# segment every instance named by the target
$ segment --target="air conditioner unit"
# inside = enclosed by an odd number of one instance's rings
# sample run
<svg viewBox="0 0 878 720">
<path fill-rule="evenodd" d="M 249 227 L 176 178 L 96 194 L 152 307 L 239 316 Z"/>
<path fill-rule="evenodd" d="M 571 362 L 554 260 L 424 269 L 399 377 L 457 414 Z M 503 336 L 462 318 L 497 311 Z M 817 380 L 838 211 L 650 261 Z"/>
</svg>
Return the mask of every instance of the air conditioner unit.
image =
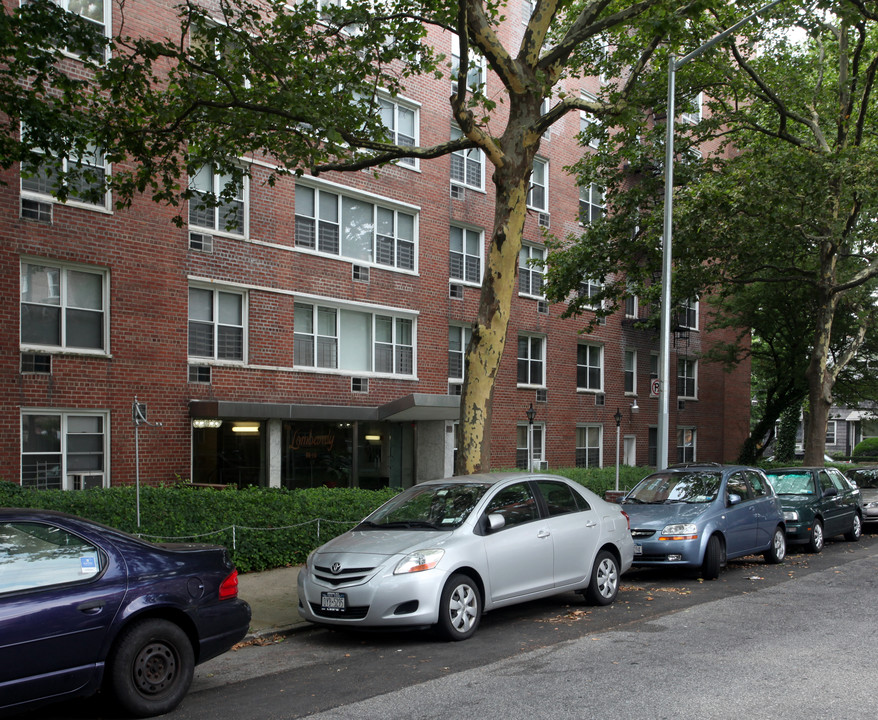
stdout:
<svg viewBox="0 0 878 720">
<path fill-rule="evenodd" d="M 463 186 L 452 184 L 450 187 L 450 196 L 452 199 L 463 200 L 465 196 L 465 189 Z"/>
<path fill-rule="evenodd" d="M 550 227 L 550 217 L 548 213 L 539 213 L 538 220 L 538 225 L 541 227 L 546 227 L 546 228 Z"/>
<path fill-rule="evenodd" d="M 548 463 L 546 460 L 532 459 L 531 470 L 534 471 L 543 471 L 548 470 Z"/>
<path fill-rule="evenodd" d="M 73 490 L 84 490 L 98 488 L 103 488 L 104 484 L 104 472 L 92 472 L 90 473 L 80 473 L 71 475 Z"/>
<path fill-rule="evenodd" d="M 539 314 L 549 315 L 549 305 L 547 301 L 543 300 L 539 300 L 537 308 Z"/>
<path fill-rule="evenodd" d="M 605 394 L 597 394 L 593 397 L 595 397 L 595 407 L 601 407 L 605 406 Z"/>
<path fill-rule="evenodd" d="M 677 403 L 677 407 L 679 411 L 685 410 L 686 404 L 685 400 L 679 399 L 678 399 Z"/>
</svg>

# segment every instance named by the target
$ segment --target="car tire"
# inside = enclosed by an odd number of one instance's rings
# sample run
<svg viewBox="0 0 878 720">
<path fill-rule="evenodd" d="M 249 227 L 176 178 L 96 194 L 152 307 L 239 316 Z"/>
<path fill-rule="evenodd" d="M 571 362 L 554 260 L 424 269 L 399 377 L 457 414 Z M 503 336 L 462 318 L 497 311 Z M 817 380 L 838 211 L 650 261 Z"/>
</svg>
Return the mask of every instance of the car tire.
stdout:
<svg viewBox="0 0 878 720">
<path fill-rule="evenodd" d="M 721 569 L 725 564 L 725 550 L 724 545 L 720 537 L 716 535 L 712 535 L 708 541 L 702 565 L 702 577 L 706 580 L 713 580 L 718 578 Z"/>
<path fill-rule="evenodd" d="M 786 548 L 785 531 L 780 525 L 775 528 L 769 548 L 763 553 L 765 561 L 770 564 L 777 564 L 782 563 L 786 555 Z"/>
<path fill-rule="evenodd" d="M 437 628 L 440 634 L 447 640 L 456 641 L 466 640 L 474 634 L 480 622 L 482 603 L 480 592 L 476 584 L 469 575 L 462 573 L 455 573 L 449 579 L 445 585 L 441 594 Z"/>
<path fill-rule="evenodd" d="M 862 535 L 862 521 L 859 513 L 855 513 L 852 527 L 844 536 L 847 541 L 852 542 L 858 542 Z"/>
<path fill-rule="evenodd" d="M 807 551 L 811 553 L 819 553 L 823 549 L 825 540 L 824 535 L 822 522 L 815 518 L 806 547 Z"/>
<path fill-rule="evenodd" d="M 113 694 L 126 711 L 137 717 L 149 717 L 170 712 L 182 701 L 191 684 L 195 665 L 192 644 L 188 636 L 177 624 L 161 619 L 148 619 L 130 626 L 120 634 L 110 658 L 108 671 Z"/>
<path fill-rule="evenodd" d="M 620 573 L 617 559 L 612 553 L 606 550 L 601 550 L 596 557 L 592 568 L 590 581 L 585 591 L 584 595 L 587 602 L 593 605 L 608 605 L 615 601 L 619 590 Z"/>
</svg>

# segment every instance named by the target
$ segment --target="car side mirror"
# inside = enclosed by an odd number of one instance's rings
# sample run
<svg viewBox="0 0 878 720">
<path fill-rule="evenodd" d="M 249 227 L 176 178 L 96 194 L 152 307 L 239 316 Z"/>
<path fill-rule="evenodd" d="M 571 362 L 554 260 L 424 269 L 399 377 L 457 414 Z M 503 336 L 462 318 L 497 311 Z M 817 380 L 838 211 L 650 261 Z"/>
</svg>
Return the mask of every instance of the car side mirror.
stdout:
<svg viewBox="0 0 878 720">
<path fill-rule="evenodd" d="M 834 486 L 829 488 L 825 489 L 822 495 L 825 498 L 837 496 L 838 492 Z"/>
<path fill-rule="evenodd" d="M 501 529 L 505 526 L 505 517 L 499 513 L 491 513 L 487 515 L 488 532 L 495 532 Z"/>
<path fill-rule="evenodd" d="M 742 497 L 738 494 L 734 493 L 730 493 L 728 496 L 728 505 L 731 506 L 739 503 L 742 501 Z"/>
</svg>

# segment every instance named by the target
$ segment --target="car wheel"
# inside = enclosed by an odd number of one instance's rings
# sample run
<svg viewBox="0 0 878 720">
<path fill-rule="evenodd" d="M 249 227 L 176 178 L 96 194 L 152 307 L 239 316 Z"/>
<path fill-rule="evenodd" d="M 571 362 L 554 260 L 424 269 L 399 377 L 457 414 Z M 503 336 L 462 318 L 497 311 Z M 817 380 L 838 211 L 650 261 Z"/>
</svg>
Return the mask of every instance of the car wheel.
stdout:
<svg viewBox="0 0 878 720">
<path fill-rule="evenodd" d="M 786 555 L 786 550 L 785 533 L 783 527 L 777 526 L 774 532 L 770 546 L 764 553 L 764 558 L 767 563 L 772 564 L 782 563 Z"/>
<path fill-rule="evenodd" d="M 458 573 L 451 576 L 442 591 L 439 611 L 438 630 L 447 640 L 458 641 L 467 639 L 474 634 L 479 624 L 481 615 L 481 597 L 477 586 L 467 574 Z"/>
<path fill-rule="evenodd" d="M 807 551 L 813 553 L 819 553 L 823 549 L 824 543 L 824 539 L 823 526 L 820 520 L 815 519 L 808 542 L 806 546 Z"/>
<path fill-rule="evenodd" d="M 702 568 L 702 577 L 706 580 L 715 580 L 719 575 L 721 569 L 725 563 L 725 549 L 722 541 L 717 535 L 713 535 L 709 538 L 705 553 Z"/>
<path fill-rule="evenodd" d="M 109 672 L 113 692 L 120 704 L 129 712 L 139 718 L 163 714 L 172 710 L 181 702 L 191 685 L 194 669 L 194 655 L 192 645 L 186 633 L 176 624 L 162 619 L 148 619 L 130 626 L 120 634 L 110 660 Z"/>
<path fill-rule="evenodd" d="M 862 534 L 862 522 L 859 513 L 855 513 L 852 527 L 844 536 L 847 541 L 854 542 L 859 541 Z"/>
<path fill-rule="evenodd" d="M 595 605 L 609 605 L 616 599 L 618 592 L 620 575 L 616 558 L 612 553 L 606 550 L 602 550 L 598 554 L 593 565 L 589 584 L 584 593 L 586 601 Z"/>
</svg>

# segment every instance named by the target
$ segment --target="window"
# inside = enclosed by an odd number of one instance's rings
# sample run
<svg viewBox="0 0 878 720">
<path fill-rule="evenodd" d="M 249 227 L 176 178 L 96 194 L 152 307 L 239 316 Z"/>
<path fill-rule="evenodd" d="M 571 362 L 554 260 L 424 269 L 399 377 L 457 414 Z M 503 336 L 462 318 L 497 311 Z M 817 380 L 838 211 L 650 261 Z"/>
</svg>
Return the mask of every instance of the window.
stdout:
<svg viewBox="0 0 878 720">
<path fill-rule="evenodd" d="M 696 461 L 696 428 L 678 428 L 677 433 L 677 461 L 681 463 Z"/>
<path fill-rule="evenodd" d="M 624 313 L 626 318 L 631 319 L 637 319 L 639 314 L 639 303 L 637 295 L 626 295 L 624 302 Z"/>
<path fill-rule="evenodd" d="M 191 358 L 208 358 L 213 360 L 242 362 L 244 358 L 244 297 L 243 293 L 193 287 L 189 288 L 189 326 L 188 353 Z"/>
<path fill-rule="evenodd" d="M 678 315 L 677 320 L 678 326 L 685 329 L 698 330 L 698 312 L 699 304 L 697 300 L 690 298 L 680 303 L 678 307 Z"/>
<path fill-rule="evenodd" d="M 105 461 L 107 449 L 107 417 L 106 413 L 80 412 L 27 411 L 22 413 L 21 458 L 21 470 L 22 486 L 31 488 L 72 490 L 104 485 Z"/>
<path fill-rule="evenodd" d="M 357 373 L 371 372 L 410 376 L 414 374 L 414 326 L 412 318 L 383 314 L 378 314 L 359 309 L 300 302 L 294 305 L 294 362 L 295 366 L 338 370 Z"/>
<path fill-rule="evenodd" d="M 453 151 L 450 157 L 451 177 L 451 182 L 481 191 L 484 187 L 484 156 L 481 150 L 477 148 Z M 459 127 L 452 125 L 451 134 L 452 141 L 463 136 Z"/>
<path fill-rule="evenodd" d="M 592 223 L 605 215 L 605 204 L 603 187 L 593 184 L 589 185 L 580 187 L 579 216 L 579 222 L 584 225 Z"/>
<path fill-rule="evenodd" d="M 682 121 L 691 124 L 698 124 L 702 119 L 703 93 L 698 93 L 694 98 L 687 102 L 682 103 L 681 107 L 683 111 L 681 117 Z"/>
<path fill-rule="evenodd" d="M 533 445 L 531 451 L 531 456 L 534 466 L 538 466 L 544 459 L 545 426 L 541 423 L 534 423 L 531 425 L 525 423 L 517 425 L 517 434 L 516 467 L 520 469 L 528 469 L 529 429 L 532 428 Z"/>
<path fill-rule="evenodd" d="M 65 202 L 73 205 L 104 209 L 108 208 L 109 193 L 103 190 L 108 169 L 102 149 L 93 143 L 87 143 L 82 154 L 59 157 L 48 156 L 40 165 L 33 165 L 25 161 L 21 162 L 21 197 L 55 200 L 59 174 L 66 174 L 63 184 L 67 194 Z M 27 131 L 23 127 L 22 134 Z"/>
<path fill-rule="evenodd" d="M 505 522 L 504 527 L 509 527 L 539 519 L 539 513 L 535 498 L 528 482 L 522 482 L 501 489 L 487 504 L 486 513 L 496 513 L 502 515 Z"/>
<path fill-rule="evenodd" d="M 484 85 L 486 77 L 486 63 L 484 58 L 470 47 L 468 54 L 469 58 L 467 78 L 467 86 L 471 92 L 478 90 L 480 86 Z M 452 92 L 456 92 L 457 88 L 457 79 L 461 61 L 460 40 L 458 34 L 452 34 L 452 40 L 451 63 L 451 74 Z"/>
<path fill-rule="evenodd" d="M 603 289 L 603 285 L 598 280 L 586 279 L 579 284 L 579 293 L 580 297 L 591 298 L 596 297 Z M 599 301 L 594 302 L 589 304 L 594 308 L 599 308 Z"/>
<path fill-rule="evenodd" d="M 697 399 L 697 361 L 686 358 L 678 359 L 677 368 L 677 394 L 679 398 L 693 399 Z"/>
<path fill-rule="evenodd" d="M 518 360 L 517 381 L 518 385 L 525 385 L 545 387 L 545 337 L 518 335 Z"/>
<path fill-rule="evenodd" d="M 603 347 L 599 345 L 580 343 L 577 347 L 577 390 L 601 391 L 603 387 Z"/>
<path fill-rule="evenodd" d="M 585 111 L 580 111 L 580 133 L 587 134 L 588 138 L 587 142 L 588 146 L 595 149 L 599 147 L 601 141 L 599 135 L 601 131 L 601 124 L 599 119 L 592 113 Z M 583 91 L 581 94 L 582 99 L 589 102 L 596 102 L 597 98 L 593 94 Z"/>
<path fill-rule="evenodd" d="M 107 323 L 108 279 L 106 272 L 82 268 L 47 264 L 36 262 L 22 262 L 20 269 L 20 292 L 21 310 L 20 337 L 22 347 L 54 348 L 67 350 L 107 352 L 109 340 Z"/>
<path fill-rule="evenodd" d="M 659 363 L 660 365 L 659 355 L 656 353 L 650 353 L 650 379 L 657 379 L 659 376 Z"/>
<path fill-rule="evenodd" d="M 481 266 L 483 249 L 484 245 L 482 232 L 453 225 L 450 228 L 450 259 L 449 276 L 453 279 L 475 284 L 480 284 L 482 279 L 482 270 Z"/>
<path fill-rule="evenodd" d="M 624 350 L 623 355 L 624 393 L 628 394 L 636 395 L 636 382 L 637 378 L 636 367 L 636 362 L 637 354 L 635 350 Z"/>
<path fill-rule="evenodd" d="M 553 517 L 591 509 L 587 501 L 570 487 L 560 482 L 546 481 L 537 481 L 537 486 L 545 501 L 549 516 Z"/>
<path fill-rule="evenodd" d="M 398 99 L 392 101 L 384 98 L 378 98 L 378 102 L 382 121 L 389 133 L 391 142 L 400 146 L 416 146 L 418 142 L 418 127 L 419 113 L 415 107 L 404 104 Z M 396 163 L 417 169 L 418 163 L 417 158 L 400 158 Z"/>
<path fill-rule="evenodd" d="M 58 5 L 67 11 L 78 16 L 87 22 L 93 24 L 102 35 L 109 38 L 111 31 L 111 0 L 90 0 L 86 3 L 82 0 L 52 0 Z"/>
<path fill-rule="evenodd" d="M 595 424 L 596 425 L 589 425 L 577 426 L 576 431 L 576 440 L 575 461 L 576 467 L 601 467 L 602 434 L 603 426 Z"/>
<path fill-rule="evenodd" d="M 538 158 L 534 160 L 530 181 L 530 185 L 527 200 L 527 205 L 529 208 L 543 212 L 547 212 L 548 206 L 548 161 Z"/>
<path fill-rule="evenodd" d="M 472 332 L 471 328 L 457 325 L 450 325 L 449 331 L 448 372 L 449 384 L 461 384 L 464 374 L 464 365 L 465 353 L 470 340 Z"/>
<path fill-rule="evenodd" d="M 827 445 L 835 445 L 836 443 L 837 421 L 831 420 L 826 423 L 827 425 L 825 443 Z"/>
<path fill-rule="evenodd" d="M 245 236 L 247 221 L 245 195 L 245 180 L 243 173 L 237 172 L 224 174 L 220 173 L 211 165 L 204 165 L 189 179 L 189 188 L 192 192 L 192 196 L 189 200 L 189 225 L 215 232 L 225 232 L 237 236 Z M 225 190 L 233 192 L 233 197 L 227 201 L 219 196 Z M 206 206 L 219 203 L 216 207 Z"/>
<path fill-rule="evenodd" d="M 416 226 L 414 214 L 376 204 L 358 198 L 297 184 L 296 191 L 295 241 L 297 247 L 337 256 L 361 263 L 370 263 L 405 270 L 415 270 L 415 242 Z"/>
<path fill-rule="evenodd" d="M 545 251 L 542 247 L 523 245 L 519 257 L 519 290 L 521 294 L 539 298 L 543 298 L 543 278 Z"/>
</svg>

